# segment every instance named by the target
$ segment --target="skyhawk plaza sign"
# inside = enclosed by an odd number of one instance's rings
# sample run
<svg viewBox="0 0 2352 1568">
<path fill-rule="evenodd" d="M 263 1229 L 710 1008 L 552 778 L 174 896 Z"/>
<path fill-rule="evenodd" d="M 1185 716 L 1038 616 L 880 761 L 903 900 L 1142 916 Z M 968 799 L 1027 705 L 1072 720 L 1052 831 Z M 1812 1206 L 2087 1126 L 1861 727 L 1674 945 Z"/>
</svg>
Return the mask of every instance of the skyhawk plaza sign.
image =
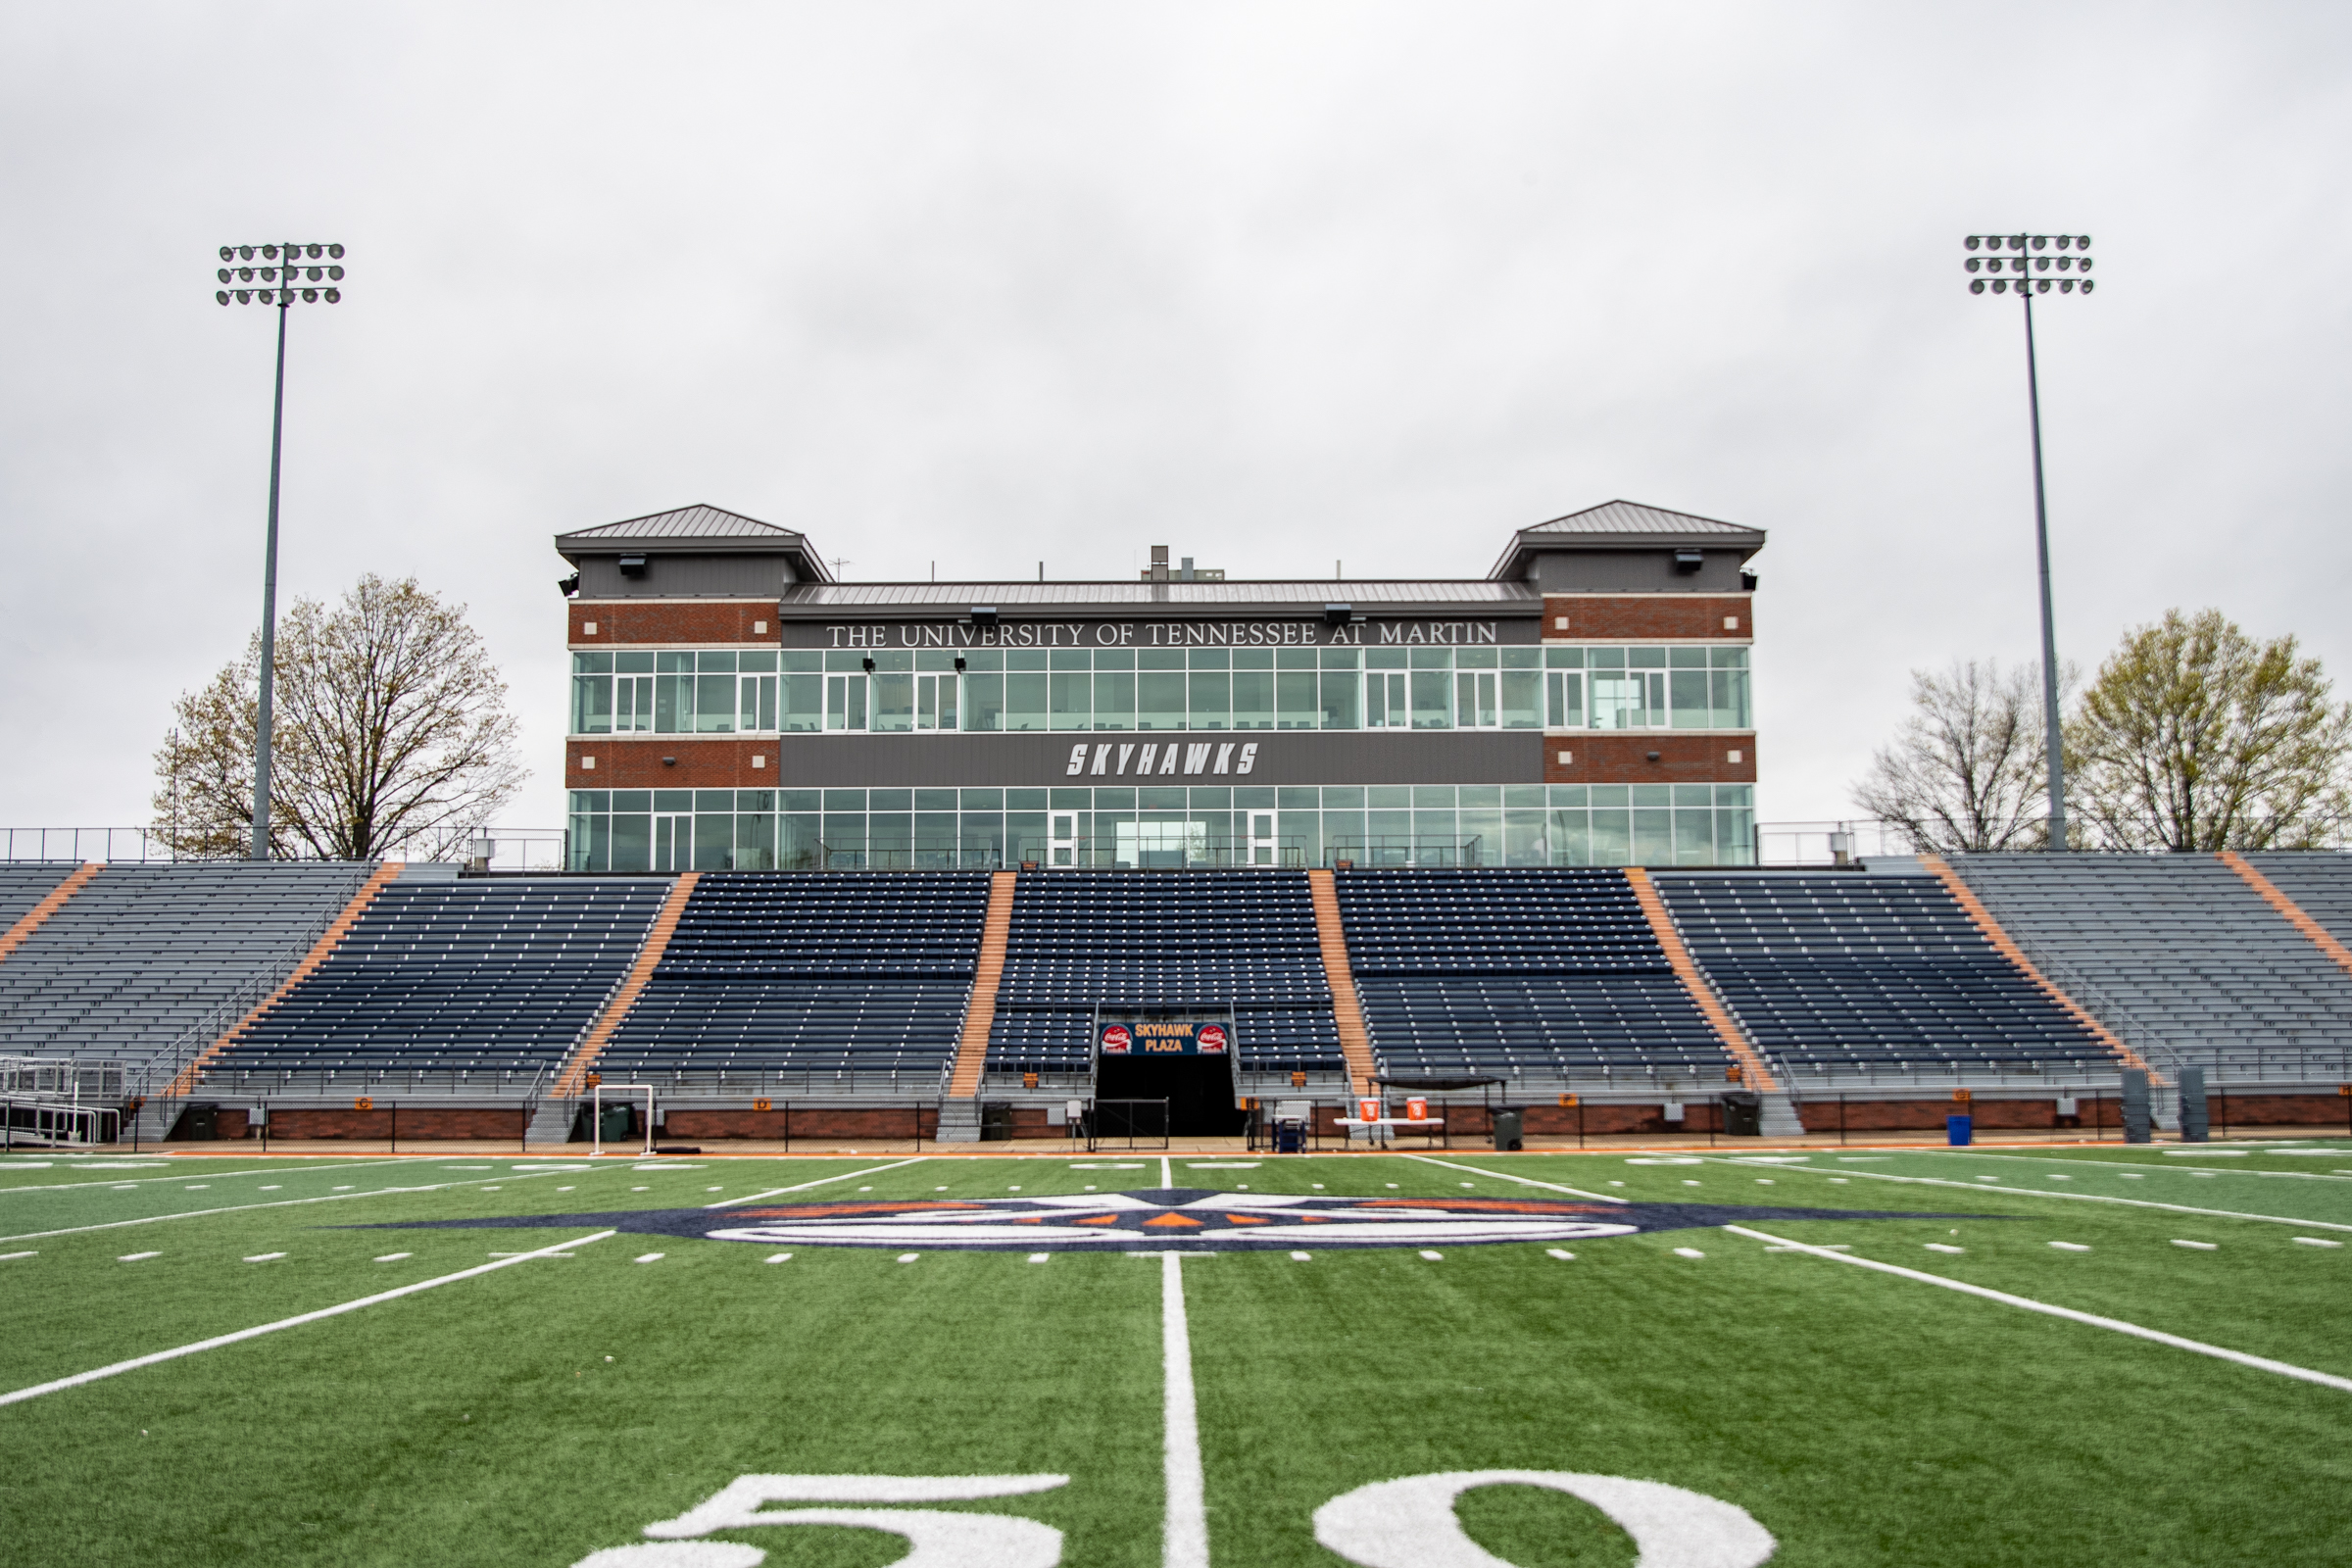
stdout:
<svg viewBox="0 0 2352 1568">
<path fill-rule="evenodd" d="M 1201 1055 L 1225 1056 L 1230 1051 L 1230 1029 L 1225 1022 L 1200 1020 L 1146 1019 L 1123 1021 L 1104 1021 L 1099 1026 L 1098 1038 L 1101 1054 L 1110 1056 Z"/>
<path fill-rule="evenodd" d="M 1537 644 L 1540 640 L 1539 616 L 1532 613 L 1521 617 L 1486 619 L 1367 619 L 1332 624 L 1313 619 L 1185 619 L 1152 620 L 1078 618 L 1010 619 L 985 626 L 969 620 L 829 622 L 786 620 L 779 627 L 783 647 L 836 650 L 889 650 L 1266 649 L 1328 647 L 1471 647 Z"/>
</svg>

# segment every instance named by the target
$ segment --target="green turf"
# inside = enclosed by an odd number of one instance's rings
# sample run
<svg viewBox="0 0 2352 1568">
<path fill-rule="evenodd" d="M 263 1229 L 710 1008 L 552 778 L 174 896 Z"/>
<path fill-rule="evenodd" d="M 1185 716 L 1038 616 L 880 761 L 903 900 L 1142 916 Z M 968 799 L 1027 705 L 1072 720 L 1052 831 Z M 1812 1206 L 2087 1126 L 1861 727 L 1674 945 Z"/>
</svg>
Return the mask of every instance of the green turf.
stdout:
<svg viewBox="0 0 2352 1568">
<path fill-rule="evenodd" d="M 1216 1564 L 1340 1564 L 1312 1537 L 1314 1509 L 1365 1483 L 1445 1470 L 1518 1468 L 1651 1478 L 1739 1503 L 1781 1541 L 1775 1564 L 2331 1564 L 2350 1558 L 2351 1395 L 1705 1229 L 1574 1243 L 1567 1262 L 1533 1245 L 1368 1250 L 1215 1254 L 1183 1263 Z M 625 1234 L 327 1320 L 0 1408 L 0 1541 L 41 1544 L 26 1560 L 102 1564 L 571 1564 L 690 1507 L 744 1473 L 1066 1473 L 1063 1489 L 945 1508 L 1034 1517 L 1064 1532 L 1066 1564 L 1147 1567 L 1161 1553 L 1160 1264 L 1154 1257 L 892 1251 L 797 1246 L 784 1265 L 760 1246 Z M 1820 1151 L 1776 1168 L 1719 1149 L 1689 1164 L 1614 1154 L 1271 1157 L 1244 1170 L 1174 1158 L 1176 1185 L 1338 1196 L 1548 1196 L 1518 1178 L 1631 1199 L 1987 1216 L 1759 1222 L 1758 1229 L 2352 1378 L 2352 1250 L 2303 1247 L 2292 1238 L 2351 1239 L 2352 1183 L 2328 1156 L 2183 1157 L 2115 1147 L 2051 1152 Z M 165 1171 L 0 1168 L 0 1251 L 37 1254 L 0 1263 L 0 1392 L 446 1274 L 598 1229 L 348 1229 L 407 1219 L 681 1208 L 835 1177 L 806 1199 L 1031 1196 L 1159 1187 L 1157 1157 L 607 1161 L 174 1158 Z M 1632 1542 L 1593 1507 L 1516 1486 L 1466 1494 L 1457 1515 L 1479 1543 L 1518 1568 L 1633 1563 Z M 764 1527 L 720 1533 L 786 1568 L 892 1563 L 904 1544 L 870 1530 Z M 2284 1224 L 2139 1204 L 2279 1215 Z"/>
</svg>

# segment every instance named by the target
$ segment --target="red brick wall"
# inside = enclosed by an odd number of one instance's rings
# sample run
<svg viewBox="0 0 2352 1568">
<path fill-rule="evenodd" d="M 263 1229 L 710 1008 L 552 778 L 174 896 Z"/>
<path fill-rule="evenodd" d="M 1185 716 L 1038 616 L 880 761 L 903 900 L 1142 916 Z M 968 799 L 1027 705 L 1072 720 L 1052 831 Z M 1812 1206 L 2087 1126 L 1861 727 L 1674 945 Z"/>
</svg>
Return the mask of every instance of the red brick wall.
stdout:
<svg viewBox="0 0 2352 1568">
<path fill-rule="evenodd" d="M 1544 736 L 1544 774 L 1545 782 L 1597 784 L 1751 783 L 1757 780 L 1756 736 L 1752 733 L 1687 734 L 1664 732 L 1575 733 Z M 1558 761 L 1562 751 L 1571 756 L 1569 764 Z M 1740 762 L 1728 760 L 1734 750 L 1740 753 Z M 1651 751 L 1659 754 L 1657 761 L 1648 760 Z"/>
<path fill-rule="evenodd" d="M 1685 1121 L 1666 1122 L 1662 1104 L 1588 1103 L 1583 1106 L 1583 1132 L 1589 1137 L 1638 1134 L 1703 1133 L 1719 1129 L 1717 1106 L 1713 1102 L 1685 1101 Z M 1524 1135 L 1574 1138 L 1579 1132 L 1579 1108 L 1546 1103 L 1520 1106 Z M 1447 1121 L 1446 1134 L 1456 1142 L 1484 1140 L 1492 1136 L 1492 1119 L 1485 1105 L 1431 1105 L 1431 1115 Z M 1339 1109 L 1328 1105 L 1316 1108 L 1318 1133 L 1325 1138 L 1339 1138 L 1348 1130 L 1338 1127 Z M 1402 1148 L 1417 1146 L 1421 1135 L 1408 1132 L 1401 1135 Z"/>
<path fill-rule="evenodd" d="M 526 1123 L 523 1107 L 436 1108 L 404 1106 L 397 1111 L 397 1138 L 402 1141 L 471 1140 L 520 1140 Z M 394 1110 L 380 1105 L 365 1112 L 350 1108 L 271 1108 L 269 1128 L 273 1139 L 299 1140 L 386 1139 L 395 1136 Z"/>
<path fill-rule="evenodd" d="M 2333 1095 L 2242 1095 L 2225 1092 L 2209 1095 L 2209 1121 L 2214 1128 L 2264 1125 L 2298 1126 L 2330 1126 L 2343 1130 L 2352 1124 L 2352 1111 L 2345 1097 Z"/>
<path fill-rule="evenodd" d="M 669 601 L 651 599 L 639 602 L 617 601 L 573 602 L 569 607 L 569 639 L 575 649 L 595 649 L 616 644 L 724 644 L 778 643 L 780 639 L 776 601 Z M 765 632 L 754 632 L 754 621 L 764 621 Z M 597 624 L 596 634 L 588 634 L 584 628 L 589 621 Z"/>
<path fill-rule="evenodd" d="M 935 1107 L 814 1108 L 795 1106 L 789 1111 L 791 1136 L 795 1139 L 844 1139 L 894 1140 L 914 1137 L 918 1126 L 923 1139 L 936 1135 L 937 1115 Z M 762 1111 L 747 1108 L 671 1109 L 665 1113 L 662 1140 L 717 1140 L 744 1139 L 782 1141 L 786 1135 L 786 1111 L 781 1108 Z"/>
<path fill-rule="evenodd" d="M 1547 596 L 1541 635 L 1549 640 L 1684 639 L 1707 638 L 1740 642 L 1752 640 L 1752 595 L 1681 596 L 1664 593 L 1628 596 Z M 1737 617 L 1738 625 L 1726 627 L 1726 617 Z M 1558 621 L 1566 615 L 1569 624 L 1563 629 Z"/>
<path fill-rule="evenodd" d="M 674 735 L 643 738 L 597 737 L 567 741 L 565 778 L 568 789 L 609 789 L 778 788 L 778 742 L 774 739 L 701 739 Z M 588 756 L 596 759 L 593 770 L 581 765 Z M 751 765 L 755 756 L 765 759 L 761 768 Z M 664 765 L 664 757 L 676 759 L 674 765 Z"/>
</svg>

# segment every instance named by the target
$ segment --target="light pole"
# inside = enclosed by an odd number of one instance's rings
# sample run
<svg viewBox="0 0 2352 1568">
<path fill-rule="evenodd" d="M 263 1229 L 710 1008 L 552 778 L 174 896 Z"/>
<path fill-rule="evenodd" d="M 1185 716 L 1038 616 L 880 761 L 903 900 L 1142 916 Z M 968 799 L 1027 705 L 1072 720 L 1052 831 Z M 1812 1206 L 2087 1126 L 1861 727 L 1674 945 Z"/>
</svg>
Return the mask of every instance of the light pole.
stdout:
<svg viewBox="0 0 2352 1568">
<path fill-rule="evenodd" d="M 2064 852 L 2067 847 L 2060 708 L 2032 308 L 2034 294 L 2091 292 L 2094 284 L 2086 274 L 2091 270 L 2088 235 L 1968 235 L 1964 243 L 1970 254 L 1964 264 L 1969 274 L 1971 294 L 2014 292 L 2024 304 L 2039 580 L 2050 852 Z"/>
<path fill-rule="evenodd" d="M 287 317 L 294 302 L 339 304 L 345 247 L 340 244 L 290 244 L 220 246 L 216 300 L 223 308 L 231 303 L 274 305 L 279 309 L 267 533 L 251 859 L 270 859 L 269 824 L 272 739 L 274 650 L 274 602 L 277 557 L 280 464 Z"/>
</svg>

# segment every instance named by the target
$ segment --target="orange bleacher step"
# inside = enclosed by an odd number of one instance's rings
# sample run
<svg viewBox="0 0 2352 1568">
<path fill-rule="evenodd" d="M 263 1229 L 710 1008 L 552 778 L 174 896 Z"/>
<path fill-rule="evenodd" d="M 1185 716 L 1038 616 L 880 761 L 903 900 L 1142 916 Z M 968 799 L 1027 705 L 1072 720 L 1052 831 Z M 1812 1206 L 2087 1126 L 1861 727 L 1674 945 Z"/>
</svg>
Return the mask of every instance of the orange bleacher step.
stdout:
<svg viewBox="0 0 2352 1568">
<path fill-rule="evenodd" d="M 662 958 L 701 873 L 689 870 L 678 875 L 656 917 L 630 970 L 569 1058 L 560 1071 L 550 1097 L 562 1099 L 579 1096 L 596 1059 L 645 987 Z"/>
<path fill-rule="evenodd" d="M 1333 871 L 1327 868 L 1308 869 L 1307 874 L 1327 984 L 1332 994 L 1335 1022 L 1353 1093 L 1369 1093 L 1376 1070 L 1348 956 Z"/>
<path fill-rule="evenodd" d="M 1672 967 L 1726 1050 L 1740 1065 L 1742 1087 L 1761 1093 L 1776 1093 L 1779 1086 L 1761 1056 L 1689 953 L 1655 886 L 1643 867 L 1628 867 L 1623 871 Z"/>
<path fill-rule="evenodd" d="M 2151 1065 L 2086 1009 L 2043 975 L 1955 870 L 1938 855 L 1924 852 L 1919 858 L 1921 865 L 1936 877 L 1995 949 L 2035 986 L 2085 1026 L 2130 1067 L 2149 1072 L 2151 1083 L 2162 1084 L 2167 1082 Z"/>
<path fill-rule="evenodd" d="M 951 1080 L 950 1098 L 967 1099 L 976 1097 L 981 1086 L 988 1044 L 1009 938 L 1009 925 L 1017 884 L 1017 872 L 1000 870 L 992 874 L 991 892 L 976 965 L 974 981 Z"/>
<path fill-rule="evenodd" d="M 2352 951 L 2347 948 L 2258 869 L 2235 852 L 2226 850 L 2218 853 L 2218 858 L 2233 870 L 2269 904 L 2341 967 L 2352 972 Z"/>
<path fill-rule="evenodd" d="M 26 941 L 38 927 L 51 917 L 61 906 L 104 868 L 105 862 L 93 861 L 82 863 L 28 910 L 4 934 L 0 934 L 0 960 L 4 958 Z"/>
</svg>

